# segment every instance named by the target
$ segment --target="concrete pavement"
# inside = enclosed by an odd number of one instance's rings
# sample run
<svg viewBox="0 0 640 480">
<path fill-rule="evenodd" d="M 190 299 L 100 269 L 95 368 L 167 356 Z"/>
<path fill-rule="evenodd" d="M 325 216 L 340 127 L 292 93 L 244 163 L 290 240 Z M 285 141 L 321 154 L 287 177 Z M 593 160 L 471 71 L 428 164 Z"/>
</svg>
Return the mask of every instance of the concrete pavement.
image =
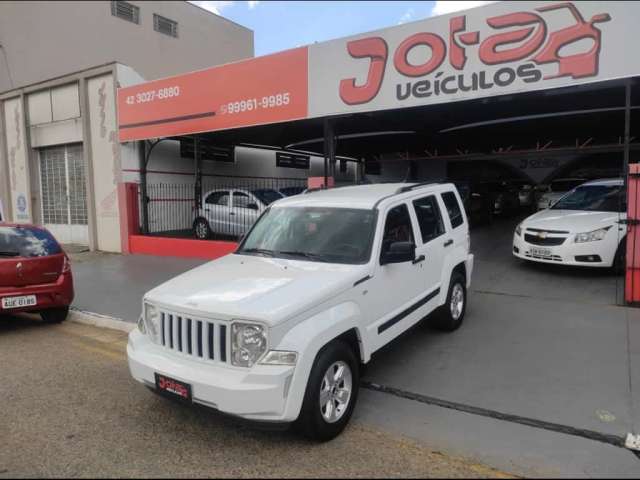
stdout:
<svg viewBox="0 0 640 480">
<path fill-rule="evenodd" d="M 448 336 L 417 327 L 375 355 L 364 379 L 385 387 L 493 412 L 496 417 L 522 417 L 534 427 L 415 402 L 375 391 L 364 394 L 373 400 L 368 410 L 371 423 L 456 452 L 520 474 L 543 472 L 553 475 L 640 475 L 640 460 L 627 450 L 589 439 L 598 435 L 618 443 L 630 432 L 639 432 L 640 420 L 640 310 L 621 307 L 622 279 L 602 270 L 571 269 L 524 263 L 510 256 L 514 219 L 472 232 L 472 248 L 477 258 L 465 325 L 458 331 Z M 138 317 L 142 292 L 202 262 L 191 260 L 130 256 L 83 254 L 74 257 L 74 270 L 78 283 L 77 307 L 134 321 Z M 561 430 L 584 430 L 595 434 L 591 436 L 569 435 L 542 427 L 547 423 L 559 424 Z M 455 429 L 442 427 L 442 418 L 454 418 Z M 381 404 L 396 410 L 392 415 L 380 411 Z M 431 430 L 433 424 L 443 428 Z"/>
<path fill-rule="evenodd" d="M 276 432 L 256 430 L 203 408 L 191 408 L 159 397 L 131 379 L 128 373 L 125 354 L 126 337 L 123 333 L 72 323 L 50 325 L 24 317 L 0 317 L 0 403 L 3 411 L 0 419 L 0 478 L 29 477 L 297 477 L 473 477 L 503 477 L 507 475 L 476 462 L 430 449 L 397 433 L 388 433 L 363 418 L 353 422 L 340 438 L 325 444 L 310 443 L 289 432 Z M 365 410 L 370 400 L 365 398 L 361 404 Z"/>
</svg>

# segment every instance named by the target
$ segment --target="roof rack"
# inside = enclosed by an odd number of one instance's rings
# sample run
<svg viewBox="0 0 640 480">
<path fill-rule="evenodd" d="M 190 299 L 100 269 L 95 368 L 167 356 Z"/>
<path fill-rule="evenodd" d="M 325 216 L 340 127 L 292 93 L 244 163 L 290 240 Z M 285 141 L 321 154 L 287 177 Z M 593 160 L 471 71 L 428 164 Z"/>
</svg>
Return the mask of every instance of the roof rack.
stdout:
<svg viewBox="0 0 640 480">
<path fill-rule="evenodd" d="M 437 182 L 432 181 L 428 182 L 425 182 L 408 185 L 399 188 L 395 193 L 398 194 L 408 192 L 416 188 L 433 185 L 437 185 L 441 182 Z"/>
</svg>

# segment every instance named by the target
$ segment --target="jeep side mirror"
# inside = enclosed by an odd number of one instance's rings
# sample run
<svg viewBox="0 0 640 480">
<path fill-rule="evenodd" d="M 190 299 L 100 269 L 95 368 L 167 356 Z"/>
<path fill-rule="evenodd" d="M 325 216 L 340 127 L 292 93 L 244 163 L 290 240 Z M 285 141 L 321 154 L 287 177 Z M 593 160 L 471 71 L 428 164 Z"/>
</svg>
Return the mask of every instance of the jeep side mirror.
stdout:
<svg viewBox="0 0 640 480">
<path fill-rule="evenodd" d="M 380 263 L 381 265 L 398 263 L 411 262 L 415 259 L 415 244 L 411 242 L 394 242 L 389 245 L 387 249 L 382 252 Z"/>
</svg>

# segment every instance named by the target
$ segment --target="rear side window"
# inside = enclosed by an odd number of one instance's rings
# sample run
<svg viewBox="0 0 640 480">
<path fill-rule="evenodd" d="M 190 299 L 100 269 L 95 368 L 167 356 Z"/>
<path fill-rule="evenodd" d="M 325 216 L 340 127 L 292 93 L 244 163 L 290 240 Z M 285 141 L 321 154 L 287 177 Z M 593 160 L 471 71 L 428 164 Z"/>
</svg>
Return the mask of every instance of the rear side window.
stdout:
<svg viewBox="0 0 640 480">
<path fill-rule="evenodd" d="M 457 199 L 453 192 L 446 192 L 442 194 L 442 198 L 445 205 L 451 222 L 452 228 L 456 228 L 464 223 L 464 221 L 461 209 Z"/>
<path fill-rule="evenodd" d="M 436 238 L 444 233 L 444 226 L 440 210 L 437 203 L 435 196 L 429 196 L 413 201 L 413 204 L 421 232 L 423 244 Z"/>
<path fill-rule="evenodd" d="M 44 230 L 27 227 L 10 227 L 0 226 L 0 258 L 13 257 L 36 257 L 53 255 L 61 253 L 62 249 L 58 243 L 50 233 Z"/>
<path fill-rule="evenodd" d="M 230 204 L 229 203 L 230 192 L 226 191 L 220 191 L 218 192 L 213 192 L 206 198 L 205 203 L 209 204 L 226 206 Z"/>
</svg>

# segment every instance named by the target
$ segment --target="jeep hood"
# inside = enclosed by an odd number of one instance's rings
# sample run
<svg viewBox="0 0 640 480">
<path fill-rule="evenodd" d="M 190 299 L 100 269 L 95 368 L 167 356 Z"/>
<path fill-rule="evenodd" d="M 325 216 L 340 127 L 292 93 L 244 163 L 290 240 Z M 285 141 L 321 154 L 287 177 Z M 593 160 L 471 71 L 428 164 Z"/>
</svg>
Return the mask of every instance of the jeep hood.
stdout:
<svg viewBox="0 0 640 480">
<path fill-rule="evenodd" d="M 367 273 L 365 265 L 346 265 L 232 254 L 200 266 L 168 281 L 148 292 L 144 299 L 171 311 L 220 320 L 242 319 L 262 321 L 271 327 L 309 309 L 351 287 L 354 282 Z"/>
<path fill-rule="evenodd" d="M 600 212 L 569 210 L 560 210 L 548 209 L 540 211 L 524 220 L 522 223 L 522 228 L 534 228 L 548 230 L 568 231 L 574 233 L 588 232 L 602 228 L 615 225 L 618 220 L 627 216 L 614 212 Z"/>
</svg>

